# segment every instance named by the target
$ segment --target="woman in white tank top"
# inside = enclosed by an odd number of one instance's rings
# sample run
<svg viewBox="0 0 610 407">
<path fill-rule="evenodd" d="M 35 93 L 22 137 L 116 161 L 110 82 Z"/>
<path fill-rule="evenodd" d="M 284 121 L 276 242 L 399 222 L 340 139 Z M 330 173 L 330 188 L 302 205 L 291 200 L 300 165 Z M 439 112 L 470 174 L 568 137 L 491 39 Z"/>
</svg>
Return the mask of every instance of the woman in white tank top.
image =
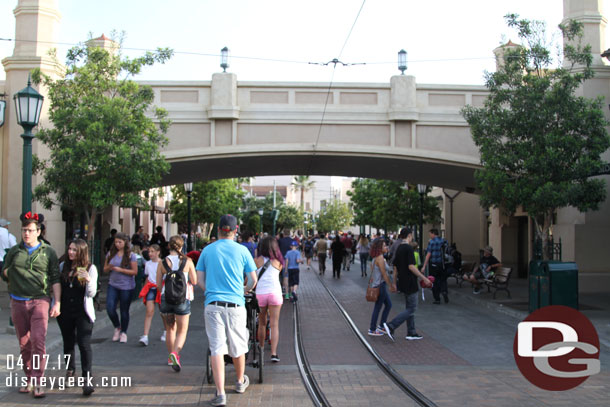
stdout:
<svg viewBox="0 0 610 407">
<path fill-rule="evenodd" d="M 277 241 L 274 237 L 266 237 L 259 243 L 258 250 L 259 257 L 255 258 L 255 262 L 258 268 L 257 272 L 258 280 L 256 288 L 256 293 L 257 299 L 260 309 L 259 318 L 258 333 L 257 337 L 260 344 L 264 346 L 267 322 L 267 311 L 269 314 L 271 350 L 271 360 L 276 363 L 280 361 L 277 351 L 279 339 L 279 318 L 281 307 L 283 303 L 282 290 L 282 285 L 280 282 L 280 274 L 281 272 L 283 285 L 287 287 L 287 277 L 284 270 L 283 259 L 281 255 Z"/>
</svg>

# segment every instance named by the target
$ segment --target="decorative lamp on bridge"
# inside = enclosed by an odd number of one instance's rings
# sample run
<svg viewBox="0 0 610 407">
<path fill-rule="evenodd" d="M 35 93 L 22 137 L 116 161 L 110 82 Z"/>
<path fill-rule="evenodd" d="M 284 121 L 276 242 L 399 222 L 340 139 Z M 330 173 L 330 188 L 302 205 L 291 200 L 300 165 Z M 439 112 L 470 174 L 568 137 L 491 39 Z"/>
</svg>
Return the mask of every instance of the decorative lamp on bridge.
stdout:
<svg viewBox="0 0 610 407">
<path fill-rule="evenodd" d="M 404 72 L 407 68 L 407 62 L 406 60 L 407 56 L 407 52 L 403 49 L 398 52 L 398 69 L 401 71 L 401 75 L 404 75 Z"/>
<path fill-rule="evenodd" d="M 22 214 L 31 211 L 32 189 L 32 140 L 34 137 L 31 130 L 38 125 L 40 118 L 44 97 L 33 88 L 31 86 L 31 77 L 28 75 L 27 87 L 16 93 L 13 98 L 15 103 L 17 119 L 18 124 L 23 127 L 25 133 L 21 135 L 24 141 L 23 149 L 22 188 Z"/>
<path fill-rule="evenodd" d="M 190 252 L 192 249 L 191 225 L 191 196 L 193 188 L 193 183 L 192 182 L 188 183 L 184 183 L 184 187 L 187 194 L 187 224 L 188 229 L 187 236 L 188 234 L 187 241 L 187 252 Z"/>
<path fill-rule="evenodd" d="M 423 259 L 423 211 L 424 197 L 427 192 L 427 185 L 423 184 L 417 184 L 417 189 L 420 196 L 420 213 L 419 236 L 419 242 L 420 258 Z"/>
<path fill-rule="evenodd" d="M 223 72 L 226 72 L 226 70 L 229 66 L 228 61 L 229 54 L 229 50 L 225 45 L 225 47 L 221 49 L 221 63 L 220 65 L 222 69 L 223 67 Z"/>
</svg>

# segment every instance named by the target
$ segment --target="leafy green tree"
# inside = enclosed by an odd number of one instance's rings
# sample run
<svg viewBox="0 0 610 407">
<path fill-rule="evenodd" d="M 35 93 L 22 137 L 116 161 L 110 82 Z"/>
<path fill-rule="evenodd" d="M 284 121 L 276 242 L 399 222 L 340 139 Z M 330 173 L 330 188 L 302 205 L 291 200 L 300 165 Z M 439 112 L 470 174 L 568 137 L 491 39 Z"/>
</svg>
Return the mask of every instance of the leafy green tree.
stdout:
<svg viewBox="0 0 610 407">
<path fill-rule="evenodd" d="M 301 211 L 304 211 L 304 194 L 315 186 L 315 181 L 310 180 L 308 176 L 295 176 L 293 181 L 291 185 L 294 191 L 300 191 L 300 207 Z"/>
<path fill-rule="evenodd" d="M 89 238 L 93 237 L 94 222 L 97 214 L 113 204 L 125 207 L 148 206 L 145 198 L 140 192 L 157 186 L 163 174 L 169 172 L 169 166 L 159 149 L 167 144 L 166 133 L 170 124 L 165 110 L 153 106 L 154 96 L 152 89 L 134 82 L 130 78 L 139 73 L 143 67 L 167 61 L 173 55 L 170 49 L 159 49 L 134 59 L 123 57 L 119 49 L 116 55 L 102 49 L 80 45 L 68 50 L 65 77 L 55 80 L 43 74 L 40 69 L 33 70 L 33 81 L 47 87 L 50 104 L 49 115 L 54 127 L 40 130 L 36 137 L 50 149 L 50 158 L 45 160 L 35 158 L 34 170 L 42 175 L 42 182 L 35 188 L 34 197 L 48 210 L 55 204 L 77 213 L 85 213 L 89 219 Z"/>
<path fill-rule="evenodd" d="M 404 183 L 396 181 L 369 179 L 355 179 L 352 184 L 352 191 L 348 191 L 355 213 L 354 223 L 361 225 L 370 225 L 376 228 L 381 228 L 389 230 L 395 230 L 402 226 L 419 224 L 421 198 L 414 186 L 406 188 Z M 426 195 L 424 199 L 423 213 L 425 223 L 436 223 L 440 221 L 441 212 L 435 199 Z"/>
<path fill-rule="evenodd" d="M 276 204 L 275 208 L 280 211 L 276 224 L 276 232 L 286 229 L 294 229 L 302 225 L 303 219 L 303 213 L 297 208 L 286 204 L 280 194 L 276 192 Z M 273 194 L 271 191 L 263 200 L 259 201 L 262 209 L 264 210 L 263 219 L 263 230 L 268 233 L 272 233 L 273 225 L 271 214 L 273 207 Z"/>
<path fill-rule="evenodd" d="M 193 190 L 191 194 L 191 217 L 194 224 L 208 223 L 209 224 L 217 224 L 222 215 L 227 214 L 239 215 L 239 210 L 242 206 L 245 192 L 241 187 L 241 181 L 238 179 L 220 179 L 201 182 L 197 182 L 193 184 Z M 173 199 L 170 203 L 170 209 L 174 221 L 180 224 L 187 225 L 188 208 L 187 195 L 183 184 L 172 186 Z M 215 227 L 211 233 L 215 233 Z"/>
<path fill-rule="evenodd" d="M 317 218 L 317 229 L 324 232 L 338 231 L 351 225 L 353 217 L 353 213 L 348 204 L 345 203 L 338 200 L 330 200 L 332 201 L 319 211 Z"/>
<path fill-rule="evenodd" d="M 574 21 L 559 26 L 564 38 L 563 55 L 566 61 L 563 66 L 553 67 L 551 52 L 544 42 L 544 23 L 519 19 L 518 15 L 510 14 L 505 17 L 509 27 L 515 28 L 524 46 L 506 52 L 504 65 L 493 73 L 486 73 L 486 85 L 490 93 L 483 107 L 479 108 L 468 106 L 461 112 L 469 124 L 474 142 L 479 149 L 483 168 L 475 173 L 481 196 L 481 204 L 485 207 L 498 207 L 511 214 L 520 206 L 535 222 L 538 238 L 547 244 L 551 232 L 553 215 L 557 208 L 572 206 L 583 212 L 597 209 L 606 196 L 604 180 L 590 177 L 601 169 L 602 162 L 600 156 L 610 145 L 606 128 L 608 124 L 601 109 L 603 98 L 593 100 L 575 95 L 577 90 L 587 80 L 593 77 L 591 47 L 581 45 L 582 24 Z M 544 250 L 545 258 L 549 250 Z"/>
</svg>

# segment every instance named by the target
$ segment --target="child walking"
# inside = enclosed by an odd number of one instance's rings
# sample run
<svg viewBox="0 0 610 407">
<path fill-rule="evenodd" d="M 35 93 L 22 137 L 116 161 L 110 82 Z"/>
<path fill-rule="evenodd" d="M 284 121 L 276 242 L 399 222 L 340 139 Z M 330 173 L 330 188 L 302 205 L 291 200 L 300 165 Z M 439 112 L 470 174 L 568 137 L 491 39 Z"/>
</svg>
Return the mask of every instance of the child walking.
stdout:
<svg viewBox="0 0 610 407">
<path fill-rule="evenodd" d="M 150 260 L 145 263 L 145 268 L 144 272 L 147 277 L 146 282 L 141 291 L 138 297 L 142 298 L 146 308 L 146 314 L 144 324 L 144 332 L 138 341 L 144 346 L 148 346 L 149 342 L 148 336 L 151 324 L 155 311 L 155 304 L 158 290 L 156 285 L 157 269 L 161 261 L 160 258 L 160 254 L 161 250 L 159 245 L 154 244 L 149 247 L 148 252 Z"/>
<path fill-rule="evenodd" d="M 301 253 L 298 250 L 298 241 L 291 241 L 291 249 L 286 255 L 287 266 L 288 270 L 289 282 L 289 291 L 291 296 L 290 298 L 292 302 L 296 302 L 298 299 L 296 291 L 298 287 L 299 281 L 299 263 L 302 263 Z"/>
</svg>

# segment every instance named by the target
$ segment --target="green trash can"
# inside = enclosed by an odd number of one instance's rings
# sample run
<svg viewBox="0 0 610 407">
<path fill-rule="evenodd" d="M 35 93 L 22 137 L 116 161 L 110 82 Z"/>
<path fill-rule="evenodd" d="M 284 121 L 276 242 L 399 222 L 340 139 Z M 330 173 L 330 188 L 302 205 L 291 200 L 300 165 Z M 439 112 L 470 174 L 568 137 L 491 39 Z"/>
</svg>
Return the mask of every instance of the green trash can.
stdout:
<svg viewBox="0 0 610 407">
<path fill-rule="evenodd" d="M 546 261 L 534 260 L 530 262 L 529 291 L 529 311 L 530 313 L 540 308 L 550 305 L 562 305 L 578 309 L 578 269 L 576 263 L 572 262 Z"/>
</svg>

